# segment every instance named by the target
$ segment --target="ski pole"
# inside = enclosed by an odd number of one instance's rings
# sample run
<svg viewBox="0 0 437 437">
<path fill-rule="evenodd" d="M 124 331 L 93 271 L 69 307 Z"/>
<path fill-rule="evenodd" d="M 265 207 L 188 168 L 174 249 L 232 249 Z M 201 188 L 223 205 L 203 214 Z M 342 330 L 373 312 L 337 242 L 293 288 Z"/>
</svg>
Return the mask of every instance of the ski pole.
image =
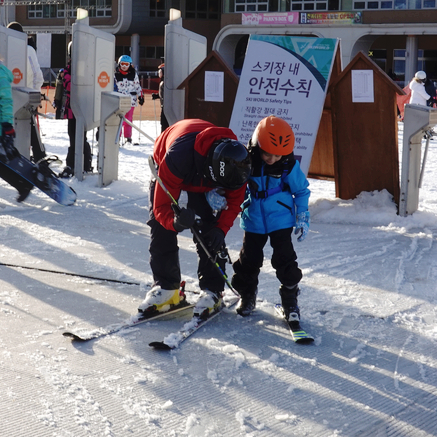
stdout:
<svg viewBox="0 0 437 437">
<path fill-rule="evenodd" d="M 141 128 L 142 114 L 142 105 L 140 105 L 140 113 L 139 128 L 140 130 L 138 132 L 138 143 L 140 143 L 140 132 Z"/>
<path fill-rule="evenodd" d="M 156 106 L 156 101 L 154 98 L 153 102 L 154 106 L 154 111 L 155 127 L 155 131 L 156 137 L 158 136 L 157 127 L 157 123 Z"/>
<path fill-rule="evenodd" d="M 205 245 L 201 237 L 194 227 L 189 228 L 197 240 L 204 251 L 208 258 L 213 264 L 222 276 L 226 284 L 229 288 L 236 296 L 240 297 L 236 290 L 232 286 L 226 274 L 222 269 L 218 263 L 213 257 Z M 158 176 L 153 156 L 149 156 L 148 160 L 149 162 L 149 166 L 153 175 L 161 187 L 168 196 L 172 202 L 177 212 L 180 212 L 181 208 L 176 200 L 168 190 L 159 176 Z"/>
<path fill-rule="evenodd" d="M 135 129 L 141 133 L 141 134 L 154 143 L 155 141 L 153 138 L 148 135 L 143 131 L 136 126 L 131 122 L 128 120 L 123 116 L 119 115 L 120 119 L 121 117 L 122 122 L 124 122 L 128 124 Z"/>
</svg>

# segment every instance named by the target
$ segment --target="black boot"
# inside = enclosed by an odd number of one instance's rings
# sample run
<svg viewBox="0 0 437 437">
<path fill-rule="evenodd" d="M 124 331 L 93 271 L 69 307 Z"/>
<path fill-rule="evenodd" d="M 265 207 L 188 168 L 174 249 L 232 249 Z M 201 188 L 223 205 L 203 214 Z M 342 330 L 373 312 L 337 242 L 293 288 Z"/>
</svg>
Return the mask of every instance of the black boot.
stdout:
<svg viewBox="0 0 437 437">
<path fill-rule="evenodd" d="M 285 318 L 288 322 L 295 322 L 295 321 L 299 322 L 300 318 L 300 312 L 298 306 L 297 297 L 299 293 L 299 288 L 297 283 L 296 285 L 289 287 L 291 286 L 280 285 L 280 293 L 282 306 L 284 310 Z"/>
<path fill-rule="evenodd" d="M 31 190 L 34 187 L 32 186 L 28 187 L 23 187 L 19 192 L 19 194 L 16 200 L 16 201 L 20 203 L 24 201 L 28 196 L 29 195 Z"/>
<path fill-rule="evenodd" d="M 237 309 L 236 310 L 238 314 L 244 317 L 248 316 L 255 310 L 256 304 L 257 290 L 252 294 L 242 294 L 240 303 Z"/>
</svg>

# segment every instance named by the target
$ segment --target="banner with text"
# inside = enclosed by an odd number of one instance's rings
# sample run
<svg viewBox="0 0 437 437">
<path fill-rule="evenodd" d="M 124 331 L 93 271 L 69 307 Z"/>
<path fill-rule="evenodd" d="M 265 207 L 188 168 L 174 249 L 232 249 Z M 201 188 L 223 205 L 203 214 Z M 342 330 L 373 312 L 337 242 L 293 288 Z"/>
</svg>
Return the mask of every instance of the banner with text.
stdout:
<svg viewBox="0 0 437 437">
<path fill-rule="evenodd" d="M 242 25 L 284 25 L 299 24 L 299 12 L 288 12 L 266 13 L 257 12 L 255 13 L 242 13 Z"/>
<path fill-rule="evenodd" d="M 344 24 L 348 25 L 355 24 L 362 24 L 362 12 L 310 12 L 306 13 L 300 13 L 300 24 L 333 24 L 337 25 Z"/>
<path fill-rule="evenodd" d="M 248 46 L 231 118 L 230 127 L 242 143 L 247 144 L 258 122 L 269 115 L 275 115 L 287 121 L 293 129 L 296 139 L 294 153 L 306 175 L 308 172 L 321 117 L 334 59 L 338 44 L 338 39 L 302 37 L 251 35 Z"/>
</svg>

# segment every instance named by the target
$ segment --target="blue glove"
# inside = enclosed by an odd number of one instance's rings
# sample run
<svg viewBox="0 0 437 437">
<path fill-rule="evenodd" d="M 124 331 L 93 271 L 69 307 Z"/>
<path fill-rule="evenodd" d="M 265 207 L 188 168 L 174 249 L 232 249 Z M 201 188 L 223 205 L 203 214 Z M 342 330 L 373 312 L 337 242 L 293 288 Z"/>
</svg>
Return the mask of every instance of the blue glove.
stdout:
<svg viewBox="0 0 437 437">
<path fill-rule="evenodd" d="M 213 211 L 220 211 L 227 208 L 227 202 L 226 198 L 221 194 L 224 194 L 223 190 L 219 189 L 214 189 L 206 193 L 206 198 Z"/>
<path fill-rule="evenodd" d="M 305 211 L 297 214 L 297 220 L 294 233 L 296 235 L 300 233 L 300 235 L 297 240 L 299 241 L 297 242 L 302 242 L 306 237 L 308 233 L 309 229 L 310 221 L 310 215 L 309 211 Z"/>
</svg>

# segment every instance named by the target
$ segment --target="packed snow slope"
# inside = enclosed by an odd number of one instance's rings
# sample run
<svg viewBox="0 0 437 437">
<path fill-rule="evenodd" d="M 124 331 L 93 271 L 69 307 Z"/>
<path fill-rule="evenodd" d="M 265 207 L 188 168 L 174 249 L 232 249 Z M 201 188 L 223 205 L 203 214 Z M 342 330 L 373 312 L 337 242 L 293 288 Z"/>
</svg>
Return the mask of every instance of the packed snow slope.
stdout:
<svg viewBox="0 0 437 437">
<path fill-rule="evenodd" d="M 279 284 L 270 263 L 271 247 L 266 245 L 256 313 L 247 319 L 236 315 L 235 310 L 222 313 L 173 352 L 154 351 L 148 345 L 150 341 L 161 340 L 190 319 L 189 311 L 85 343 L 72 342 L 61 334 L 66 330 L 100 328 L 129 319 L 143 299 L 152 279 L 148 261 L 148 187 L 150 176 L 147 161 L 153 145 L 141 137 L 139 144 L 120 147 L 119 180 L 104 188 L 97 188 L 97 175 L 88 175 L 82 183 L 73 178 L 67 181 L 79 194 L 75 206 L 63 207 L 35 189 L 23 205 L 15 202 L 16 191 L 0 181 L 0 435 L 10 437 L 37 437 L 214 436 L 277 437 L 302 436 L 437 436 L 437 243 L 437 141 L 431 142 L 418 212 L 406 218 L 399 217 L 388 192 L 363 193 L 354 200 L 337 200 L 332 182 L 310 180 L 311 229 L 306 241 L 294 244 L 303 273 L 300 300 L 302 326 L 316 338 L 312 345 L 293 344 L 285 323 L 274 315 L 273 305 L 279 301 Z M 196 253 L 189 231 L 180 235 L 180 259 L 190 301 L 197 300 Z M 48 152 L 65 159 L 68 143 L 66 121 L 41 120 L 42 137 Z M 243 235 L 237 221 L 226 238 L 232 260 L 237 259 Z M 154 138 L 156 130 L 155 122 L 143 121 L 140 127 Z"/>
</svg>

